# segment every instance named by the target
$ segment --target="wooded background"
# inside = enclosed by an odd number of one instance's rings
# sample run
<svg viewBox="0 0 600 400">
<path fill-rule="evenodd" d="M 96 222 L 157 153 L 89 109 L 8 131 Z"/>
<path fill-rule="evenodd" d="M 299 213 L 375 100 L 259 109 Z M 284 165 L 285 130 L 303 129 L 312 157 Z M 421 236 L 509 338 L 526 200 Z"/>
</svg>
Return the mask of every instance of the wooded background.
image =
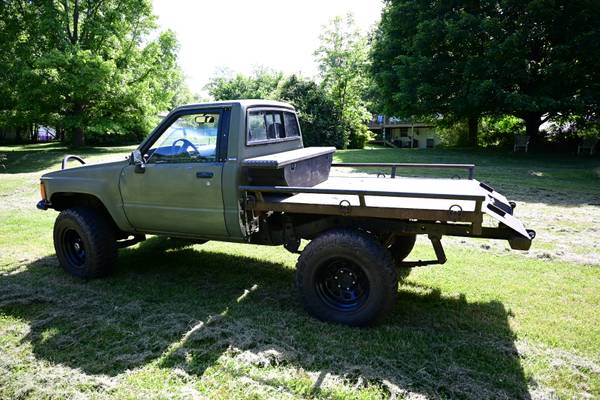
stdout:
<svg viewBox="0 0 600 400">
<path fill-rule="evenodd" d="M 462 0 L 450 1 L 386 0 L 380 22 L 372 32 L 360 32 L 350 15 L 333 19 L 321 32 L 321 44 L 314 54 L 320 73 L 317 77 L 288 76 L 263 66 L 249 76 L 226 71 L 213 76 L 205 89 L 213 99 L 266 98 L 288 101 L 297 107 L 307 145 L 334 145 L 340 148 L 362 148 L 370 137 L 366 124 L 375 113 L 434 123 L 447 145 L 508 145 L 518 133 L 530 135 L 536 148 L 545 149 L 586 136 L 599 136 L 600 70 L 600 0 L 561 1 L 545 0 Z M 55 127 L 58 139 L 74 145 L 135 143 L 147 134 L 158 121 L 160 115 L 180 104 L 208 100 L 190 91 L 177 62 L 178 43 L 173 31 L 158 32 L 150 0 L 14 0 L 0 2 L 0 140 L 36 141 L 38 126 Z"/>
</svg>

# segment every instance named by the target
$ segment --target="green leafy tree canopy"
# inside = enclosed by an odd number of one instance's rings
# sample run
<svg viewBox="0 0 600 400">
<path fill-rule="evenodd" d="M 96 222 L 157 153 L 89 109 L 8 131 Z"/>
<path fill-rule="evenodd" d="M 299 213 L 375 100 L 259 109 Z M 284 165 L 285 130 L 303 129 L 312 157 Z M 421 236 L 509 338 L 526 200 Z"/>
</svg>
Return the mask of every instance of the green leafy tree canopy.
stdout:
<svg viewBox="0 0 600 400">
<path fill-rule="evenodd" d="M 110 132 L 145 132 L 149 130 L 159 112 L 171 108 L 185 92 L 182 74 L 177 64 L 177 41 L 173 32 L 168 31 L 153 35 L 156 25 L 150 0 L 99 0 L 93 1 L 73 0 L 32 1 L 16 0 L 0 4 L 0 15 L 3 25 L 0 46 L 8 52 L 0 56 L 5 66 L 3 73 L 10 78 L 9 84 L 0 85 L 0 89 L 10 100 L 3 104 L 3 124 L 35 123 L 52 125 L 66 132 L 75 146 L 83 145 L 86 135 Z"/>
<path fill-rule="evenodd" d="M 208 93 L 216 100 L 258 99 L 273 99 L 275 95 L 277 88 L 284 78 L 283 73 L 259 66 L 249 77 L 240 73 L 233 75 L 229 70 L 221 71 L 211 78 L 209 82 L 206 86 Z"/>
<path fill-rule="evenodd" d="M 442 114 L 445 118 L 469 118 L 471 144 L 476 144 L 477 121 L 480 116 L 509 114 L 524 119 L 527 134 L 536 137 L 541 124 L 547 119 L 568 115 L 597 113 L 600 96 L 600 79 L 596 61 L 600 59 L 600 17 L 598 0 L 573 1 L 559 0 L 464 0 L 452 1 L 386 0 L 382 18 L 376 33 L 371 57 L 373 61 L 372 73 L 380 89 L 385 112 L 401 116 Z"/>
<path fill-rule="evenodd" d="M 342 147 L 363 148 L 369 136 L 366 124 L 370 117 L 364 98 L 369 86 L 368 77 L 369 55 L 367 39 L 356 26 L 352 14 L 342 17 L 335 17 L 323 30 L 320 36 L 321 43 L 315 54 L 319 67 L 322 80 L 322 86 L 336 107 L 343 135 L 342 140 Z"/>
</svg>

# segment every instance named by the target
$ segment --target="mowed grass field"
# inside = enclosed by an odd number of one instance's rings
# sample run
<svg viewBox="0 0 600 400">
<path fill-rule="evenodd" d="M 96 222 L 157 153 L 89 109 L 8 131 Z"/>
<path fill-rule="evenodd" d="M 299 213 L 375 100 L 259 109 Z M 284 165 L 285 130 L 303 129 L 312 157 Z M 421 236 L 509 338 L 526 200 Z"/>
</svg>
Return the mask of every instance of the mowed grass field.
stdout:
<svg viewBox="0 0 600 400">
<path fill-rule="evenodd" d="M 398 288 L 399 300 L 391 316 L 377 327 L 357 329 L 320 322 L 304 313 L 292 283 L 297 256 L 277 248 L 211 242 L 182 248 L 177 242 L 155 237 L 131 248 L 121 250 L 117 272 L 109 278 L 84 282 L 67 275 L 59 268 L 52 245 L 52 225 L 57 212 L 36 210 L 39 177 L 46 171 L 58 169 L 63 156 L 71 151 L 56 145 L 0 146 L 0 154 L 7 154 L 4 170 L 0 166 L 0 398 L 132 398 L 320 398 L 347 399 L 398 398 L 536 399 L 600 397 L 600 162 L 599 158 L 502 153 L 497 151 L 378 149 L 337 152 L 336 162 L 442 162 L 478 164 L 476 176 L 518 203 L 516 215 L 539 234 L 529 252 L 507 251 L 507 243 L 482 240 L 443 238 L 449 260 L 445 265 L 416 269 Z M 123 158 L 132 148 L 88 148 L 78 152 L 90 163 Z M 420 239 L 411 258 L 429 258 L 432 249 Z M 407 175 L 431 172 L 408 170 Z M 449 176 L 457 172 L 435 172 Z"/>
</svg>

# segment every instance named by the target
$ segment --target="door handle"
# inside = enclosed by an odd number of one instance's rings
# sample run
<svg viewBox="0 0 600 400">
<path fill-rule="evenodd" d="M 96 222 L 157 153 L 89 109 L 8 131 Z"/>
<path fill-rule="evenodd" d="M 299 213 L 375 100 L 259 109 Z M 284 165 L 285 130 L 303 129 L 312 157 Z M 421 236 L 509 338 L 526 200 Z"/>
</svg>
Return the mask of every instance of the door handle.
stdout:
<svg viewBox="0 0 600 400">
<path fill-rule="evenodd" d="M 214 173 L 209 171 L 200 171 L 202 172 L 197 172 L 196 175 L 197 178 L 201 178 L 205 179 L 212 178 L 214 175 Z"/>
</svg>

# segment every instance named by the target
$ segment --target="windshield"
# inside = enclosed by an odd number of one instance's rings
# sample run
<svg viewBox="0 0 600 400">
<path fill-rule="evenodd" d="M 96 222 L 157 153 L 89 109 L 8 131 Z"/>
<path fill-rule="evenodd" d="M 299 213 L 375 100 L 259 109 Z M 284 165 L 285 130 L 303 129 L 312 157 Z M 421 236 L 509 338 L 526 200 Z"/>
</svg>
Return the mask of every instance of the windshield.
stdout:
<svg viewBox="0 0 600 400">
<path fill-rule="evenodd" d="M 181 116 L 170 125 L 151 147 L 148 153 L 149 158 L 148 162 L 203 162 L 216 160 L 216 146 L 218 134 L 219 118 L 219 113 L 201 113 Z"/>
</svg>

